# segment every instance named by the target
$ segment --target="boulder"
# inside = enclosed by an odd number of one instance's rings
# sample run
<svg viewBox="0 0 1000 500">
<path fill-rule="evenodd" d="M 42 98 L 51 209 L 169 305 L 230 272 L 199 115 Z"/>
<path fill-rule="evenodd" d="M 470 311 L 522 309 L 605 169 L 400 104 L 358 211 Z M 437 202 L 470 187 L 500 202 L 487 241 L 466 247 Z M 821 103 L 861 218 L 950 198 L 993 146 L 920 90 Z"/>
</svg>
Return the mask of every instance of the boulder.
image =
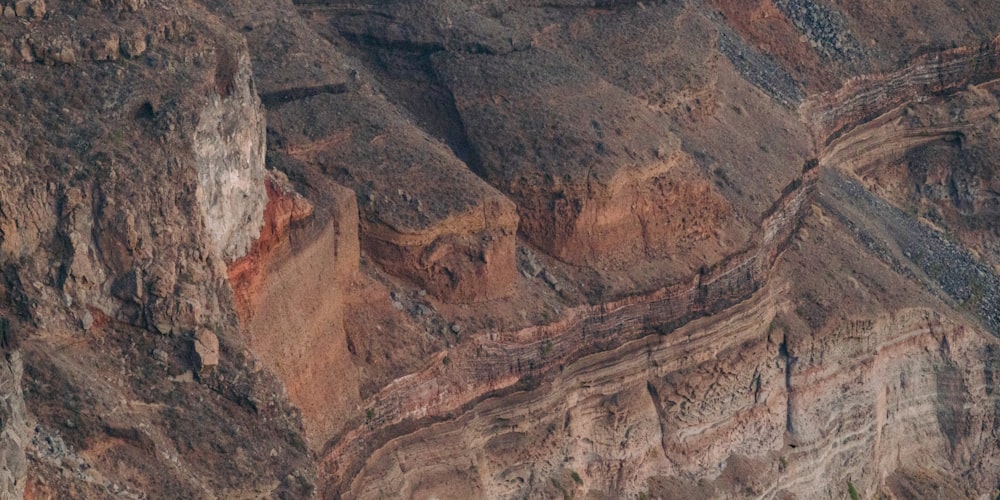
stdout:
<svg viewBox="0 0 1000 500">
<path fill-rule="evenodd" d="M 145 34 L 138 32 L 134 32 L 127 36 L 120 43 L 120 50 L 123 55 L 128 58 L 134 58 L 139 56 L 145 52 L 147 48 L 147 43 Z"/>
<path fill-rule="evenodd" d="M 203 328 L 199 328 L 196 332 L 193 343 L 194 350 L 198 367 L 202 371 L 210 369 L 218 365 L 219 361 L 219 342 L 217 336 L 212 332 Z"/>
<path fill-rule="evenodd" d="M 118 34 L 112 33 L 105 39 L 97 42 L 91 49 L 91 59 L 95 61 L 110 61 L 117 60 L 119 56 L 120 46 L 120 39 Z"/>
<path fill-rule="evenodd" d="M 47 11 L 45 4 L 43 0 L 18 0 L 14 5 L 14 11 L 16 16 L 22 18 L 34 17 L 36 19 L 42 19 L 45 15 Z"/>
</svg>

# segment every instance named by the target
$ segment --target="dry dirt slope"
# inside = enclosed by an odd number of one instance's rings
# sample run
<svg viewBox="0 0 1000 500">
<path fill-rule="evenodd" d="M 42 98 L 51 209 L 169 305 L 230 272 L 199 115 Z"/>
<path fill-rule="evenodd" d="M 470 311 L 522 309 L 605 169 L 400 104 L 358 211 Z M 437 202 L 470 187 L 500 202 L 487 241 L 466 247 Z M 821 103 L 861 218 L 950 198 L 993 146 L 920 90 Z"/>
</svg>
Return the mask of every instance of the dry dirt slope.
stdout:
<svg viewBox="0 0 1000 500">
<path fill-rule="evenodd" d="M 995 376 L 1000 328 L 1000 201 L 995 154 L 1000 143 L 1000 12 L 985 2 L 923 0 L 902 5 L 840 0 L 637 2 L 301 1 L 0 0 L 0 327 L 5 369 L 0 371 L 3 497 L 648 498 L 993 497 L 1000 486 Z"/>
</svg>

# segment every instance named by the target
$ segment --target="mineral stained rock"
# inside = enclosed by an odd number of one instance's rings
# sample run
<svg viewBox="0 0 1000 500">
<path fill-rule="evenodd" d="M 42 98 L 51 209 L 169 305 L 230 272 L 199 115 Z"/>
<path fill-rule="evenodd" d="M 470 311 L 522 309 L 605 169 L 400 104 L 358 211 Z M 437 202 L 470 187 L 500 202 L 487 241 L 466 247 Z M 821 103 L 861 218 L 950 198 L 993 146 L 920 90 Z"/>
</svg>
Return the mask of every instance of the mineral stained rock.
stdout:
<svg viewBox="0 0 1000 500">
<path fill-rule="evenodd" d="M 534 2 L 242 0 L 0 1 L 0 498 L 38 498 L 994 498 L 1000 481 L 996 372 L 1000 350 L 1000 11 L 975 0 L 897 2 L 793 0 L 674 2 Z"/>
</svg>

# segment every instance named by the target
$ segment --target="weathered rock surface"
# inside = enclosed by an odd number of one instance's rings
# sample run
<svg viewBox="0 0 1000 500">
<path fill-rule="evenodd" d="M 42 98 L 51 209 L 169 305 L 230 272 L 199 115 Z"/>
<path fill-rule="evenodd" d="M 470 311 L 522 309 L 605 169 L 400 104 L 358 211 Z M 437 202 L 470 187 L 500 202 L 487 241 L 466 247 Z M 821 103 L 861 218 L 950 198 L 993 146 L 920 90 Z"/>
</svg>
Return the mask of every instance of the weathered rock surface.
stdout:
<svg viewBox="0 0 1000 500">
<path fill-rule="evenodd" d="M 210 331 L 205 329 L 200 329 L 196 331 L 193 343 L 193 350 L 196 356 L 199 368 L 204 371 L 210 370 L 219 364 L 219 344 L 218 337 Z"/>
<path fill-rule="evenodd" d="M 451 302 L 477 302 L 507 296 L 517 275 L 514 259 L 514 249 L 518 220 L 514 204 L 476 177 L 447 148 L 410 123 L 405 122 L 391 104 L 376 96 L 323 94 L 280 105 L 269 113 L 280 135 L 276 135 L 276 148 L 356 191 L 362 216 L 361 239 L 366 251 L 391 273 L 409 278 L 436 296 Z"/>
<path fill-rule="evenodd" d="M 24 495 L 28 474 L 28 465 L 25 453 L 31 433 L 28 421 L 28 415 L 21 384 L 24 372 L 21 354 L 16 352 L 5 360 L 5 368 L 0 374 L 0 387 L 3 397 L 0 407 L 0 417 L 3 423 L 3 430 L 0 436 L 0 450 L 4 451 L 0 458 L 2 474 L 0 477 L 0 483 L 3 487 L 2 496 L 9 498 L 18 498 Z"/>
<path fill-rule="evenodd" d="M 308 445 L 318 449 L 337 432 L 345 419 L 343 413 L 357 404 L 358 392 L 355 372 L 350 368 L 343 319 L 345 296 L 351 292 L 357 278 L 359 258 L 357 208 L 353 193 L 343 187 L 325 186 L 326 196 L 334 202 L 316 211 L 279 173 L 273 176 L 267 184 L 269 197 L 264 226 L 250 253 L 229 267 L 229 276 L 236 298 L 236 309 L 249 348 L 259 356 L 264 365 L 283 381 L 290 400 L 301 410 Z"/>
<path fill-rule="evenodd" d="M 230 262 L 246 254 L 252 242 L 258 238 L 267 197 L 264 186 L 265 132 L 264 114 L 251 79 L 252 73 L 248 54 L 244 49 L 234 54 L 221 47 L 217 52 L 215 83 L 217 93 L 209 96 L 209 102 L 198 118 L 198 125 L 192 138 L 199 178 L 198 199 L 208 234 L 226 261 Z"/>
<path fill-rule="evenodd" d="M 46 18 L 25 24 L 3 18 L 1 47 L 11 39 L 30 40 L 47 64 L 27 64 L 0 50 L 4 92 L 0 93 L 0 179 L 0 234 L 0 316 L 5 327 L 4 358 L 23 360 L 23 418 L 17 415 L 17 391 L 5 384 L 4 397 L 14 413 L 4 418 L 4 455 L 12 475 L 3 491 L 25 491 L 30 498 L 75 497 L 94 498 L 126 495 L 235 496 L 305 493 L 313 483 L 300 421 L 274 375 L 259 368 L 239 332 L 231 290 L 226 280 L 225 259 L 239 256 L 259 228 L 263 203 L 253 202 L 253 191 L 263 192 L 263 114 L 252 82 L 246 44 L 192 3 L 186 10 L 148 4 L 142 14 L 110 14 L 116 7 L 76 2 L 49 2 Z M 78 56 L 84 41 L 109 40 L 109 31 L 143 42 L 142 59 L 122 64 L 109 55 L 50 67 L 46 48 L 67 42 Z M 232 219 L 205 220 L 216 201 Z M 244 186 L 250 199 L 227 198 L 241 191 L 232 186 Z M 212 332 L 216 343 L 198 333 Z M 256 227 L 240 226 L 257 218 Z M 210 191 L 223 198 L 204 198 Z"/>
<path fill-rule="evenodd" d="M 999 480 L 995 381 L 1000 285 L 997 176 L 1000 13 L 973 0 L 898 2 L 783 0 L 681 2 L 387 2 L 106 0 L 85 2 L 27 0 L 4 3 L 0 26 L 0 402 L 0 496 L 254 498 L 513 497 L 661 498 L 992 497 Z"/>
<path fill-rule="evenodd" d="M 522 231 L 532 244 L 568 263 L 604 268 L 625 268 L 641 260 L 665 260 L 668 256 L 689 255 L 689 269 L 713 263 L 742 244 L 742 231 L 728 203 L 707 180 L 702 180 L 692 160 L 681 151 L 680 142 L 669 132 L 667 120 L 646 108 L 638 99 L 542 50 L 526 50 L 503 56 L 484 55 L 435 57 L 435 69 L 454 96 L 456 105 L 476 155 L 474 167 L 489 182 L 509 195 L 518 203 Z"/>
</svg>

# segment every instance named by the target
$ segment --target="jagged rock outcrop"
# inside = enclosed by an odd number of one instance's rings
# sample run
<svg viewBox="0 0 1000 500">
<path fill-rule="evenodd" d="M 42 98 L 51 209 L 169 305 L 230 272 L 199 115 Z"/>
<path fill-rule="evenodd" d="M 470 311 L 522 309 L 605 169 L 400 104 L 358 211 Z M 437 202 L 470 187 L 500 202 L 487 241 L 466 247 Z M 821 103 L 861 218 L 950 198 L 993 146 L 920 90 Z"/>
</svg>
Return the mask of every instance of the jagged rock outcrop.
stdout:
<svg viewBox="0 0 1000 500">
<path fill-rule="evenodd" d="M 234 54 L 224 47 L 217 51 L 215 82 L 217 92 L 209 95 L 209 101 L 198 117 L 198 124 L 192 139 L 199 179 L 198 199 L 209 236 L 224 260 L 230 262 L 246 254 L 252 242 L 258 238 L 267 197 L 264 184 L 265 134 L 264 114 L 252 78 L 249 56 L 244 48 Z"/>
<path fill-rule="evenodd" d="M 299 418 L 273 374 L 260 369 L 238 332 L 231 290 L 226 280 L 225 260 L 241 256 L 259 227 L 262 211 L 264 134 L 262 109 L 252 83 L 246 44 L 194 4 L 183 10 L 157 3 L 115 19 L 99 5 L 80 2 L 49 2 L 46 17 L 26 23 L 2 18 L 0 48 L 11 39 L 40 42 L 102 40 L 109 30 L 127 37 L 126 57 L 144 59 L 120 64 L 107 54 L 98 61 L 77 58 L 62 65 L 32 64 L 0 49 L 3 71 L 0 212 L 0 267 L 3 271 L 0 318 L 5 327 L 4 354 L 8 360 L 23 359 L 25 415 L 6 420 L 5 453 L 13 474 L 22 474 L 16 446 L 27 453 L 27 496 L 32 498 L 125 496 L 158 491 L 183 496 L 271 494 L 304 494 L 313 484 Z M 15 428 L 26 421 L 28 430 L 13 449 Z M 4 484 L 5 490 L 24 491 L 24 483 Z M 18 394 L 7 386 L 3 396 L 10 402 Z M 270 423 L 251 424 L 258 417 Z"/>
<path fill-rule="evenodd" d="M 391 273 L 409 278 L 434 295 L 450 302 L 478 302 L 508 295 L 516 277 L 514 242 L 519 222 L 513 203 L 472 174 L 448 149 L 411 124 L 402 121 L 389 103 L 375 96 L 325 94 L 294 101 L 274 108 L 269 114 L 279 131 L 275 146 L 290 156 L 320 170 L 326 175 L 356 191 L 361 212 L 361 239 L 366 251 Z"/>
<path fill-rule="evenodd" d="M 385 3 L 124 0 L 84 2 L 6 2 L 0 32 L 0 348 L 6 360 L 0 380 L 0 490 L 33 498 L 131 496 L 327 498 L 427 497 L 895 497 L 992 495 L 998 483 L 995 376 L 1000 293 L 996 169 L 1000 15 L 970 0 L 884 5 L 866 1 L 760 0 L 668 3 L 564 1 L 474 4 L 449 0 Z"/>
<path fill-rule="evenodd" d="M 18 498 L 24 495 L 28 475 L 25 451 L 28 446 L 31 434 L 28 419 L 28 415 L 21 386 L 24 371 L 22 358 L 19 352 L 15 352 L 6 357 L 4 369 L 0 373 L 0 392 L 3 396 L 0 405 L 0 418 L 3 424 L 0 436 L 0 470 L 4 471 L 0 477 L 1 495 L 8 498 Z M 6 329 L 6 320 L 0 322 L 0 329 Z"/>
</svg>

